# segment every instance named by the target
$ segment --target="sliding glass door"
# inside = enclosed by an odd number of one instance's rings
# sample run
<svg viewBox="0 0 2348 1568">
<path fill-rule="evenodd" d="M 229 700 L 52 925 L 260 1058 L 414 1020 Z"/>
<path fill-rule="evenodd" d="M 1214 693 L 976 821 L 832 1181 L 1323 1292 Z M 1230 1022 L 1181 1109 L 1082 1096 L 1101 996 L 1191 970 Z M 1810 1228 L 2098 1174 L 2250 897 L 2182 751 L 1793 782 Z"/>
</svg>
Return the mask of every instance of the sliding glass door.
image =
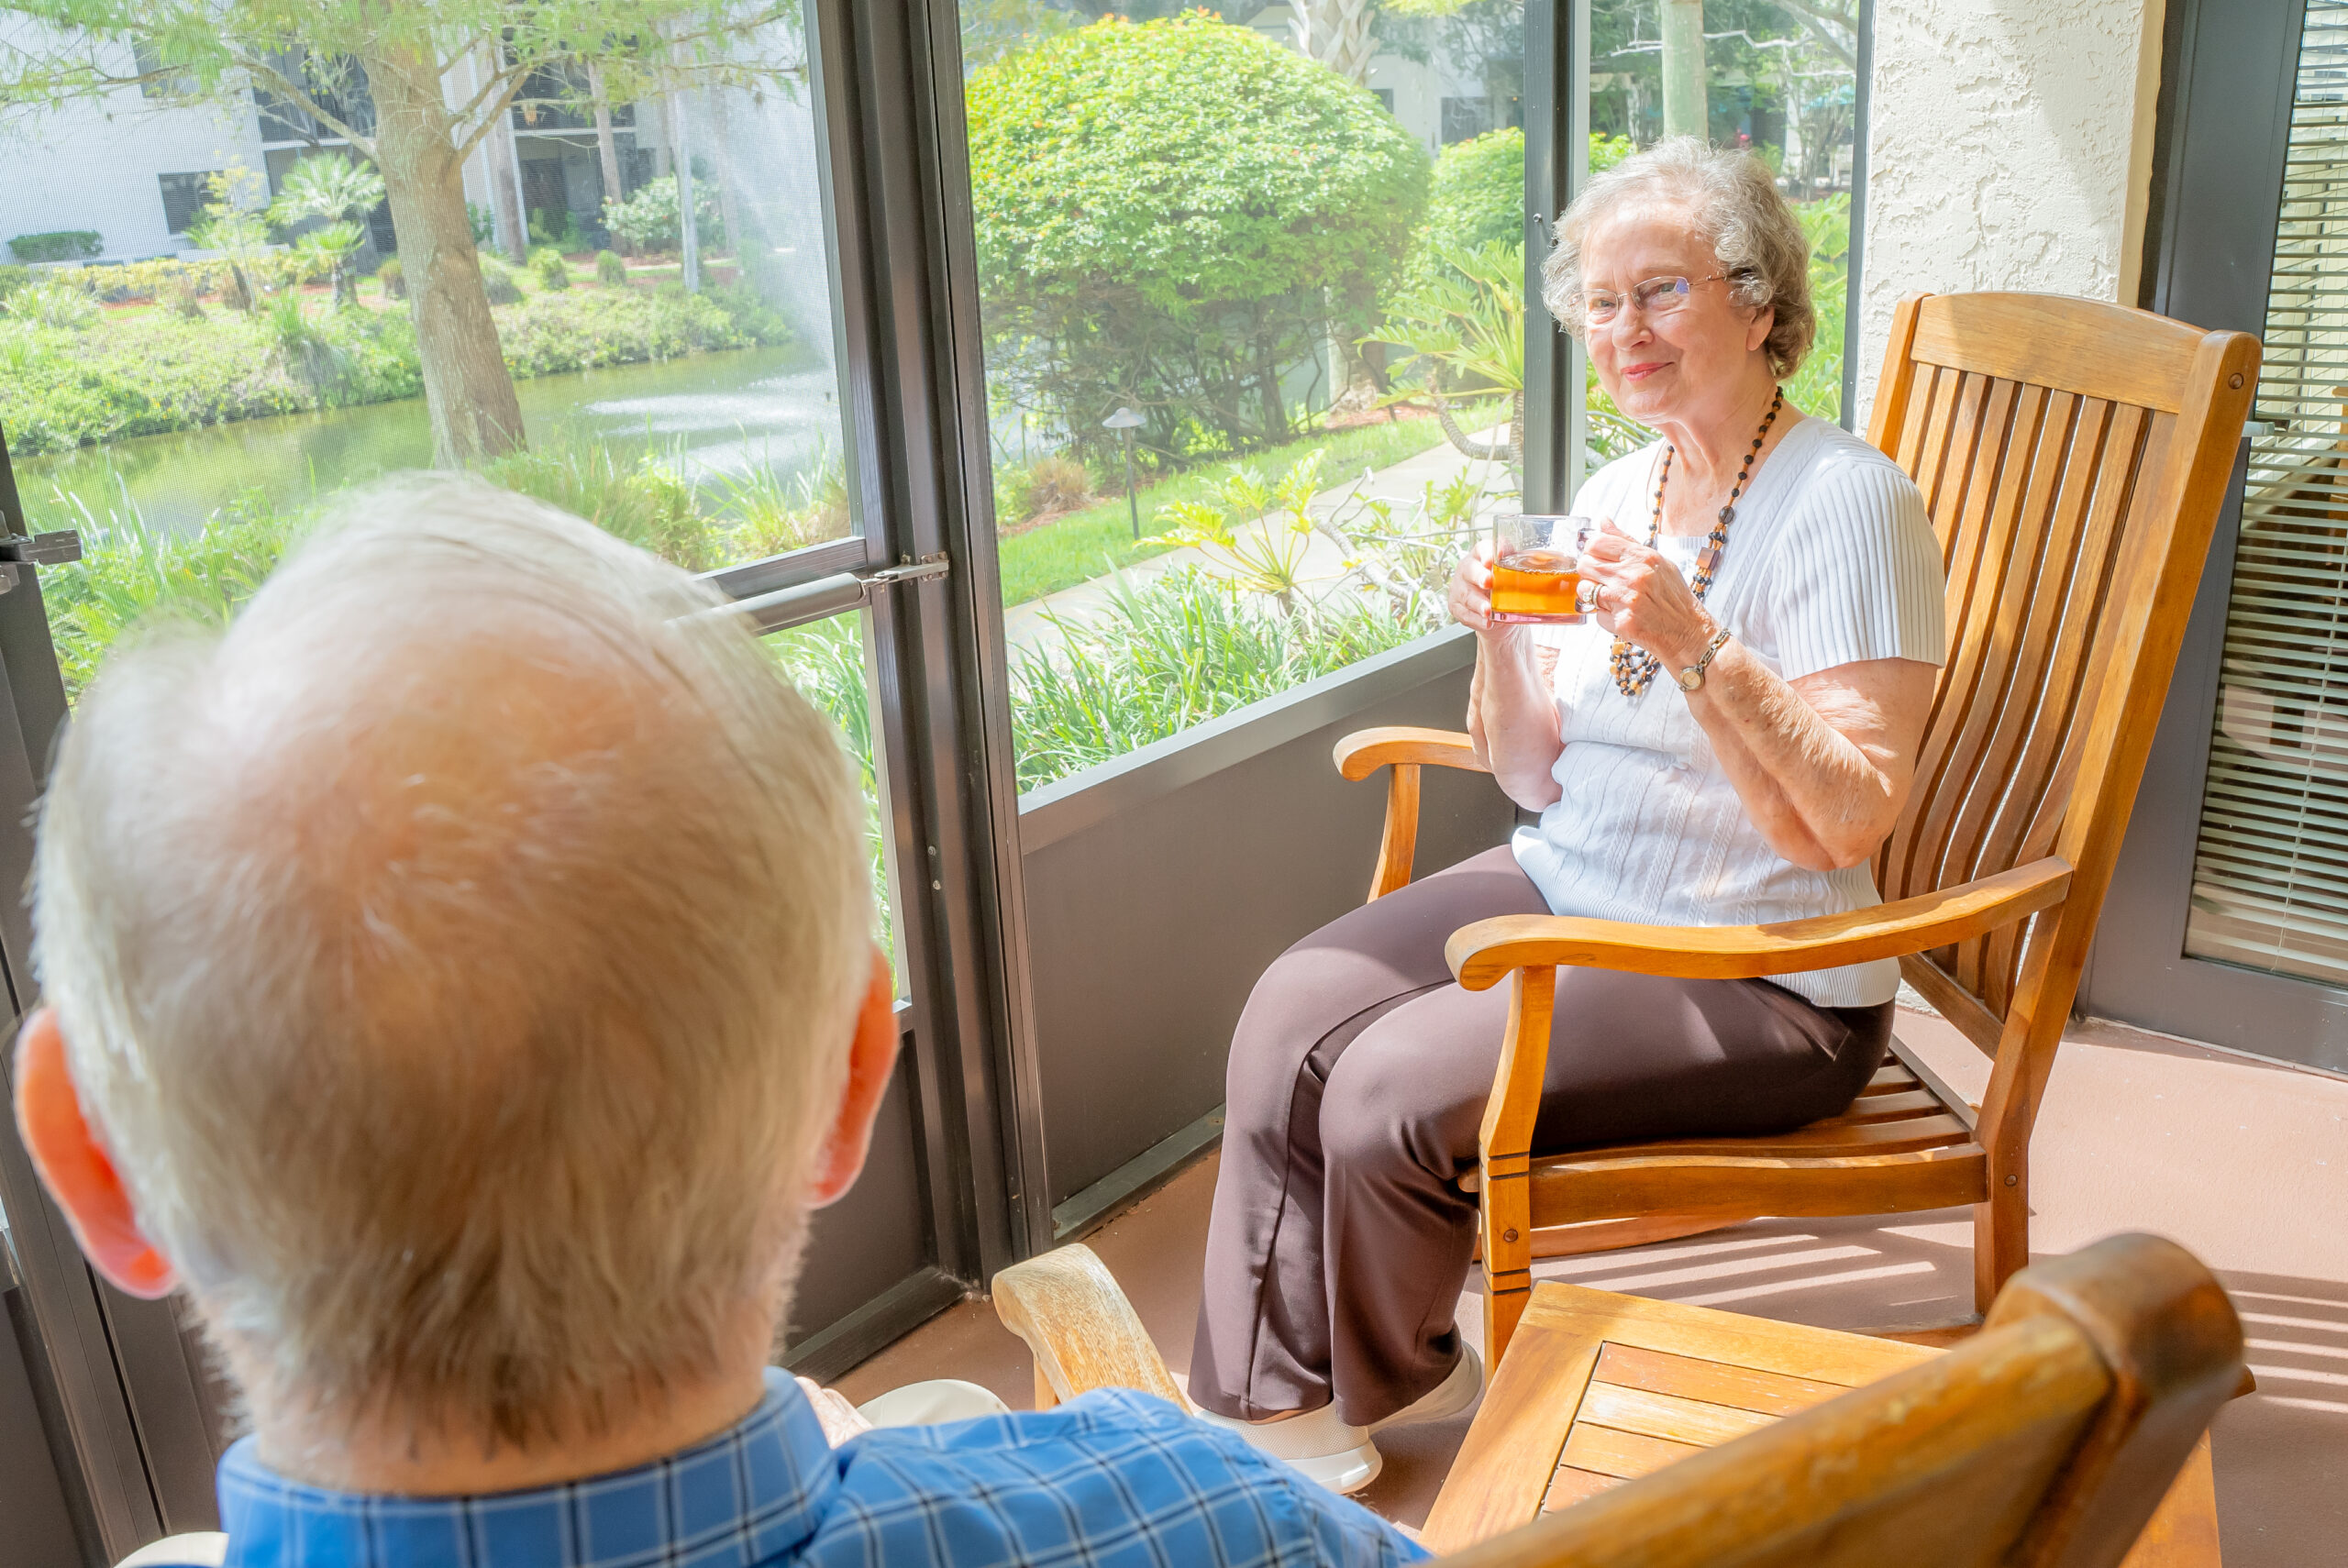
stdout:
<svg viewBox="0 0 2348 1568">
<path fill-rule="evenodd" d="M 21 128 L 88 188 L 39 188 L 66 238 L 25 236 L 0 276 L 0 434 L 16 460 L 0 502 L 16 556 L 56 564 L 1 568 L 0 875 L 21 888 L 29 856 L 25 824 L 59 727 L 118 635 L 149 613 L 225 620 L 353 487 L 436 461 L 572 512 L 708 580 L 761 634 L 778 666 L 831 715 L 864 770 L 878 914 L 896 961 L 904 1049 L 863 1181 L 818 1220 L 781 1357 L 813 1375 L 832 1376 L 952 1300 L 1013 1250 L 992 1058 L 1002 1000 L 982 744 L 969 717 L 982 639 L 965 608 L 969 562 L 936 477 L 957 467 L 946 379 L 911 352 L 934 308 L 900 286 L 935 243 L 937 184 L 906 185 L 919 36 L 842 0 L 812 0 L 593 57 L 521 21 L 505 39 L 448 49 L 442 103 L 415 105 L 464 155 L 435 187 L 379 138 L 363 40 L 329 38 L 245 64 L 231 7 L 227 88 L 169 71 L 191 44 L 138 31 L 74 39 L 115 84 L 41 107 Z M 39 1187 L 11 1123 L 0 1128 L 0 1189 L 16 1354 L 0 1358 L 0 1452 L 50 1459 L 39 1531 L 0 1526 L 0 1565 L 111 1561 L 160 1534 L 212 1526 L 211 1469 L 232 1418 L 173 1302 L 132 1302 L 96 1280 Z M 478 268 L 403 244 L 392 217 L 437 202 L 474 223 Z M 24 910 L 0 903 L 0 971 L 17 1015 L 35 1001 Z M 26 538 L 56 532 L 79 541 L 44 555 Z M 39 184 L 39 160 L 0 183 Z"/>
</svg>

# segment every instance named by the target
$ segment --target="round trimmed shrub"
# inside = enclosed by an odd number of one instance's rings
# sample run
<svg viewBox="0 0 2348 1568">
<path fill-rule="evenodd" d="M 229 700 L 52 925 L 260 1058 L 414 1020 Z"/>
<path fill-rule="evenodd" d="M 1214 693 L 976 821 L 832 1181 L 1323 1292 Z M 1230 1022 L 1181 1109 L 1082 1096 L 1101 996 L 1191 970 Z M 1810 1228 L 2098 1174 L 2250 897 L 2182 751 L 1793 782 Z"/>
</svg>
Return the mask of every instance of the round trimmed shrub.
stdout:
<svg viewBox="0 0 2348 1568">
<path fill-rule="evenodd" d="M 377 270 L 376 276 L 381 283 L 385 299 L 405 299 L 407 293 L 403 266 L 399 259 L 394 255 L 382 260 Z"/>
<path fill-rule="evenodd" d="M 1369 93 L 1253 30 L 1193 12 L 1141 25 L 1113 17 L 1057 37 L 976 72 L 968 84 L 969 155 L 986 325 L 1047 412 L 1083 444 L 1102 443 L 1099 420 L 1122 403 L 1148 411 L 1146 443 L 1165 451 L 1254 447 L 1292 436 L 1303 409 L 1290 406 L 1282 378 L 1305 364 L 1332 333 L 1355 337 L 1370 324 L 1348 319 L 1343 302 L 1373 298 L 1401 262 L 1425 197 L 1429 163 L 1423 149 Z"/>
<path fill-rule="evenodd" d="M 509 305 L 522 303 L 524 295 L 512 269 L 505 263 L 494 258 L 484 255 L 479 259 L 485 297 L 492 305 Z"/>
<path fill-rule="evenodd" d="M 626 264 L 619 256 L 610 249 L 598 251 L 593 260 L 598 282 L 608 287 L 626 287 L 628 281 Z"/>
<path fill-rule="evenodd" d="M 548 245 L 531 253 L 530 267 L 533 274 L 541 288 L 549 291 L 568 290 L 570 282 L 568 269 L 559 249 Z"/>
</svg>

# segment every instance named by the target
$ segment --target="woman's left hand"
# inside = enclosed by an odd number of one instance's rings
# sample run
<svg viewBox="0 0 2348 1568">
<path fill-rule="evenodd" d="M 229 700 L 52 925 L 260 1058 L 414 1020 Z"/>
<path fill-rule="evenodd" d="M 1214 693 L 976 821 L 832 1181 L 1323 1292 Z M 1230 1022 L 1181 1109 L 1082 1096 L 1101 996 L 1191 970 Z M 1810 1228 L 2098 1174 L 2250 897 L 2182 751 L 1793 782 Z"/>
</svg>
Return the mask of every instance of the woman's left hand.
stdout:
<svg viewBox="0 0 2348 1568">
<path fill-rule="evenodd" d="M 1622 532 L 1610 517 L 1583 547 L 1578 574 L 1596 588 L 1591 612 L 1601 628 L 1655 655 L 1670 672 L 1695 663 L 1712 635 L 1714 626 L 1677 567 L 1658 552 Z"/>
</svg>

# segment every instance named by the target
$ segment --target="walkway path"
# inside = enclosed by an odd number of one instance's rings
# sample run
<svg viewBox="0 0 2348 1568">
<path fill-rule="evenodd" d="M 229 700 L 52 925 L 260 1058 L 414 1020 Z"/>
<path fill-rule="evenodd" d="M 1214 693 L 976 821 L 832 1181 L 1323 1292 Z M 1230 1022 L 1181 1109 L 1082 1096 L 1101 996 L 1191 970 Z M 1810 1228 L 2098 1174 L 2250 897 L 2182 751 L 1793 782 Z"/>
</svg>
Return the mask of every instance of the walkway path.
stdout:
<svg viewBox="0 0 2348 1568">
<path fill-rule="evenodd" d="M 1401 516 L 1423 501 L 1430 482 L 1439 490 L 1464 473 L 1491 487 L 1483 512 L 1494 512 L 1515 500 L 1513 480 L 1503 463 L 1470 459 L 1446 442 L 1367 476 L 1329 474 L 1322 492 L 1308 510 L 1322 518 L 1356 499 L 1389 501 Z M 1220 569 L 1208 552 L 1188 546 L 1136 562 L 1104 576 L 1004 609 L 1006 642 L 1012 651 L 1040 646 L 1059 635 L 1051 620 L 1078 624 L 1093 617 L 1105 609 L 1119 580 L 1137 587 L 1186 565 L 1213 573 Z M 1340 551 L 1330 538 L 1316 533 L 1308 547 L 1302 569 L 1308 581 L 1318 587 L 1334 581 L 1345 572 Z M 1471 437 L 1485 443 L 1503 438 L 1506 427 L 1498 426 Z M 1259 535 L 1266 525 L 1260 521 L 1250 527 Z"/>
</svg>

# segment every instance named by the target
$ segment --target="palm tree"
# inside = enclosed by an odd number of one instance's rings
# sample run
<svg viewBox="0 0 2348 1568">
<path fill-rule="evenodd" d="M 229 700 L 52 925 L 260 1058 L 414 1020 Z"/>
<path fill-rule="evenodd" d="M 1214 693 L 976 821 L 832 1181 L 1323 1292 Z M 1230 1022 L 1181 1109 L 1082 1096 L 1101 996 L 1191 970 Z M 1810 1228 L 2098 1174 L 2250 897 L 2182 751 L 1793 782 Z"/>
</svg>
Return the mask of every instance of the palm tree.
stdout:
<svg viewBox="0 0 2348 1568">
<path fill-rule="evenodd" d="M 364 232 L 356 222 L 385 198 L 386 188 L 381 174 L 366 163 L 327 153 L 303 159 L 287 173 L 270 211 L 272 220 L 283 226 L 320 218 L 328 226 L 309 237 L 316 242 L 305 246 L 327 264 L 336 307 L 356 304 L 356 279 L 348 263 L 364 241 Z"/>
</svg>

